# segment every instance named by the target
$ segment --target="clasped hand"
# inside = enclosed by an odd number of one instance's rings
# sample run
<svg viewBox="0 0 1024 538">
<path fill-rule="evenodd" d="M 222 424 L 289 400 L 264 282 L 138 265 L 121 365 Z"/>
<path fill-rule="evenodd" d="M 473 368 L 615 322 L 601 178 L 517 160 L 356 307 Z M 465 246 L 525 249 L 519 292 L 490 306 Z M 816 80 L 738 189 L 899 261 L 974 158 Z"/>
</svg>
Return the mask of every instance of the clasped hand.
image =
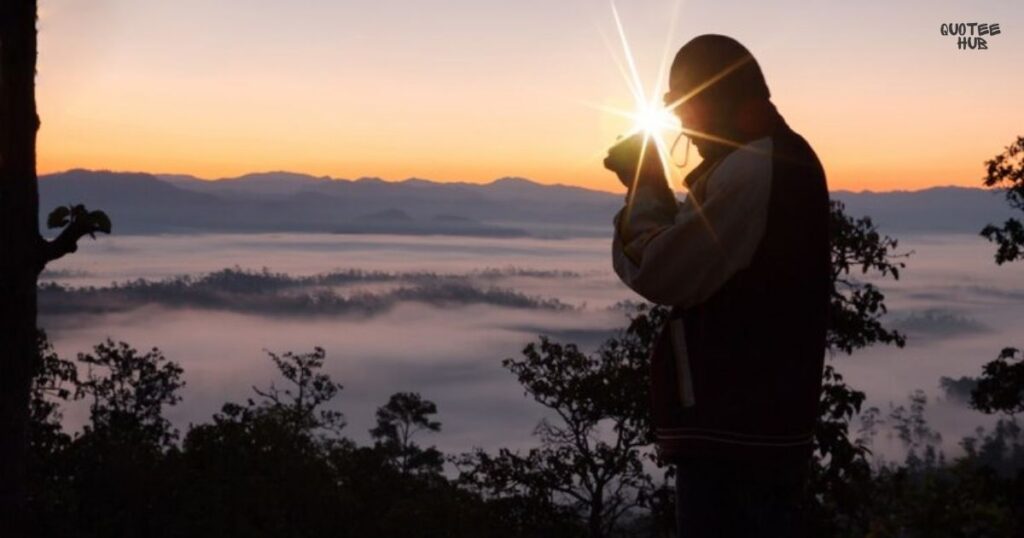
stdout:
<svg viewBox="0 0 1024 538">
<path fill-rule="evenodd" d="M 608 155 L 604 160 L 605 168 L 615 173 L 620 181 L 627 189 L 631 189 L 636 181 L 658 181 L 665 182 L 664 170 L 656 143 L 652 136 L 646 136 L 642 131 L 619 141 L 609 149 Z"/>
</svg>

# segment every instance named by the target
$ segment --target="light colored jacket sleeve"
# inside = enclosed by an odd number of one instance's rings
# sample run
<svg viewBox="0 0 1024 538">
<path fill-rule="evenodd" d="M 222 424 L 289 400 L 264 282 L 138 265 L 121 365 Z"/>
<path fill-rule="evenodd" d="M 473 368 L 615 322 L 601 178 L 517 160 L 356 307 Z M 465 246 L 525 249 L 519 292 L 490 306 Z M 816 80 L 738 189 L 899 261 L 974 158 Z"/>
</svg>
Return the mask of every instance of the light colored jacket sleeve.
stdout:
<svg viewBox="0 0 1024 538">
<path fill-rule="evenodd" d="M 772 177 L 771 138 L 762 138 L 734 151 L 713 169 L 708 178 L 704 203 L 698 206 L 689 195 L 681 203 L 654 189 L 640 189 L 635 193 L 632 210 L 622 209 L 616 216 L 616 230 L 612 251 L 614 269 L 624 283 L 647 300 L 658 304 L 688 307 L 706 300 L 737 272 L 749 265 L 765 233 Z"/>
</svg>

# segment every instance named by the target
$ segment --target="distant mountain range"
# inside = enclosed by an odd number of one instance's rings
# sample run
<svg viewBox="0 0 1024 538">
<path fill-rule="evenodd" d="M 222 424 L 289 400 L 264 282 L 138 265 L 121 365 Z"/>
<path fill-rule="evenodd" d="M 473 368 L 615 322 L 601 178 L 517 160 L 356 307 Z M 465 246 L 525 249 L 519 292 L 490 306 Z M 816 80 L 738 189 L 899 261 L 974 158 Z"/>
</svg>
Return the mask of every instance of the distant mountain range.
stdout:
<svg viewBox="0 0 1024 538">
<path fill-rule="evenodd" d="M 417 178 L 394 182 L 373 178 L 349 180 L 282 172 L 259 173 L 211 181 L 184 175 L 161 175 L 76 169 L 40 177 L 41 215 L 57 205 L 77 203 L 109 212 L 117 233 L 272 232 L 304 232 L 438 234 L 496 237 L 535 236 L 539 237 L 606 236 L 612 217 L 622 203 L 622 195 L 563 185 L 544 185 L 522 178 L 502 178 L 486 184 L 442 183 Z M 1003 221 L 1012 214 L 1001 194 L 978 188 L 938 187 L 923 190 L 874 193 L 832 192 L 833 198 L 845 202 L 850 215 L 871 215 L 886 233 L 919 232 L 950 232 L 977 233 L 986 223 Z"/>
</svg>

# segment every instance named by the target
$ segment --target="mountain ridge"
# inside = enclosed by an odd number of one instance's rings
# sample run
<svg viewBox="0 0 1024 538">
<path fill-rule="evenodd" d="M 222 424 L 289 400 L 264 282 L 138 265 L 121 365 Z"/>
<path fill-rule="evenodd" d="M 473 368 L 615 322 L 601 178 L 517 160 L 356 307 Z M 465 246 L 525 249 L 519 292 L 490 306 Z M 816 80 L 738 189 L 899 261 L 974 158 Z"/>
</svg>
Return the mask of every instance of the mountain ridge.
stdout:
<svg viewBox="0 0 1024 538">
<path fill-rule="evenodd" d="M 611 219 L 622 203 L 622 194 L 569 185 L 550 185 L 515 176 L 498 178 L 487 183 L 439 182 L 415 177 L 393 182 L 373 177 L 347 179 L 280 171 L 258 172 L 210 181 L 187 175 L 76 169 L 40 176 L 40 192 L 43 209 L 70 203 L 80 203 L 109 212 L 119 233 L 258 232 L 294 231 L 301 232 L 388 233 L 561 237 L 607 235 Z M 977 233 L 988 222 L 1001 222 L 1013 214 L 998 191 L 958 186 L 936 186 L 918 190 L 879 191 L 832 191 L 831 196 L 845 204 L 850 215 L 870 215 L 884 232 L 936 232 Z M 394 223 L 379 217 L 399 211 L 405 216 Z"/>
<path fill-rule="evenodd" d="M 119 173 L 148 174 L 160 179 L 185 178 L 205 183 L 248 179 L 258 176 L 282 175 L 307 178 L 311 180 L 322 180 L 347 182 L 370 181 L 398 184 L 422 183 L 440 185 L 487 186 L 498 184 L 523 184 L 541 187 L 557 187 L 622 196 L 623 193 L 590 188 L 562 183 L 544 183 L 519 176 L 503 176 L 484 182 L 456 181 L 438 181 L 413 176 L 408 178 L 389 180 L 374 176 L 362 176 L 354 179 L 329 176 L 316 176 L 311 174 L 292 172 L 281 170 L 247 173 L 242 175 L 217 178 L 204 178 L 187 174 L 180 174 L 112 171 L 104 169 L 95 171 Z M 948 185 L 934 185 L 917 189 L 872 190 L 835 189 L 829 191 L 834 194 L 851 194 L 856 195 L 918 193 L 935 190 L 990 190 L 977 187 L 947 184 Z M 55 172 L 45 176 L 58 175 L 67 172 Z M 69 171 L 87 169 L 73 169 Z"/>
</svg>

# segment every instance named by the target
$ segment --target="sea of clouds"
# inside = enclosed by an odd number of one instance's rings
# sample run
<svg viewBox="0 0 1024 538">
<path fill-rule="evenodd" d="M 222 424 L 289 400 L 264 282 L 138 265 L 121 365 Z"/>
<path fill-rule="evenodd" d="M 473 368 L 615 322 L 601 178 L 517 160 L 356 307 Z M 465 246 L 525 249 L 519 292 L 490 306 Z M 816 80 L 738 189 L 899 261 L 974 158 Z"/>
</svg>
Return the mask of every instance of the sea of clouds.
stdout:
<svg viewBox="0 0 1024 538">
<path fill-rule="evenodd" d="M 375 410 L 394 391 L 417 391 L 437 403 L 444 431 L 424 440 L 452 453 L 476 447 L 529 447 L 533 428 L 544 413 L 499 364 L 541 334 L 592 348 L 626 323 L 622 302 L 639 299 L 618 281 L 609 264 L 609 240 L 586 238 L 566 240 L 304 234 L 224 235 L 108 236 L 83 245 L 79 252 L 52 265 L 42 277 L 41 322 L 60 354 L 69 357 L 108 337 L 142 348 L 157 347 L 185 368 L 184 400 L 167 413 L 179 428 L 207 420 L 225 401 L 242 401 L 253 395 L 252 386 L 267 386 L 276 376 L 265 352 L 308 351 L 317 345 L 327 349 L 327 372 L 346 386 L 334 405 L 347 415 L 349 436 L 366 441 Z M 890 324 L 909 335 L 906 348 L 877 347 L 830 359 L 852 385 L 868 392 L 868 403 L 886 413 L 892 405 L 905 405 L 912 390 L 923 389 L 929 396 L 927 418 L 943 436 L 944 450 L 955 455 L 959 439 L 994 421 L 942 392 L 939 377 L 973 376 L 1006 345 L 1024 346 L 1019 336 L 1024 319 L 1024 265 L 997 267 L 992 261 L 993 247 L 979 237 L 966 235 L 920 235 L 901 238 L 900 251 L 911 253 L 900 281 L 879 281 L 888 298 Z M 874 445 L 880 455 L 899 458 L 900 446 L 883 432 Z M 86 411 L 80 405 L 65 413 L 69 428 L 81 425 Z"/>
</svg>

